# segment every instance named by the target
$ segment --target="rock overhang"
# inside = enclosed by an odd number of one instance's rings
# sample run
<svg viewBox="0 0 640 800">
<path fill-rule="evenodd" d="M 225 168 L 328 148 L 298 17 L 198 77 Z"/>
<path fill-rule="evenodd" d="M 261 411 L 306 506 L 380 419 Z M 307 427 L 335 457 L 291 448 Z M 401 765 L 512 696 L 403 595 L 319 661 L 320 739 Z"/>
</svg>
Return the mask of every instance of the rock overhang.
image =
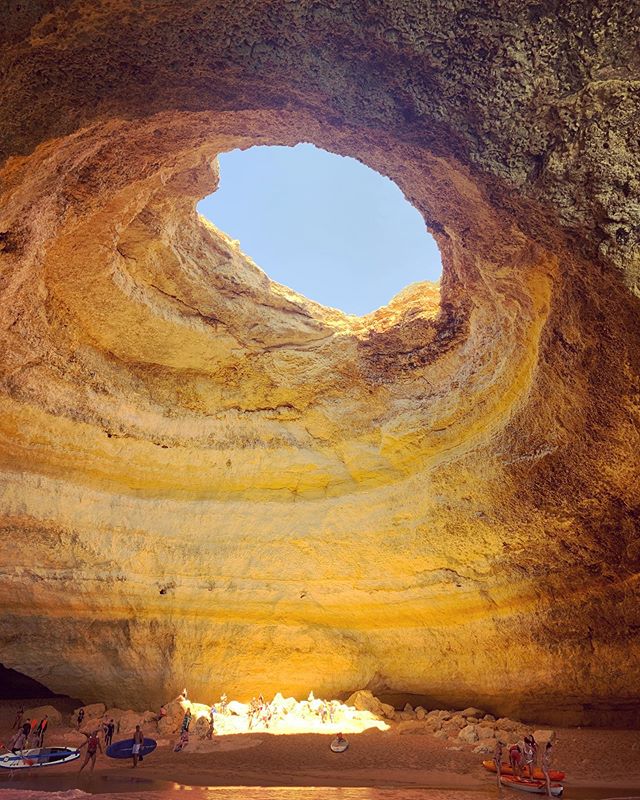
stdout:
<svg viewBox="0 0 640 800">
<path fill-rule="evenodd" d="M 152 698 L 169 682 L 250 689 L 262 675 L 233 648 L 239 637 L 266 658 L 275 688 L 346 690 L 367 685 L 534 713 L 556 701 L 587 721 L 635 698 L 630 676 L 638 657 L 632 635 L 637 597 L 637 409 L 633 400 L 638 371 L 637 305 L 613 267 L 623 266 L 633 287 L 630 239 L 606 234 L 605 215 L 627 231 L 634 198 L 617 187 L 634 157 L 628 147 L 633 86 L 620 72 L 594 83 L 579 65 L 604 76 L 609 42 L 584 55 L 565 26 L 609 31 L 625 54 L 629 34 L 619 9 L 589 21 L 567 8 L 564 28 L 543 10 L 536 21 L 525 8 L 491 17 L 472 3 L 432 10 L 407 4 L 313 4 L 282 8 L 216 4 L 179 4 L 159 9 L 145 3 L 110 10 L 78 2 L 47 12 L 31 7 L 11 23 L 14 91 L 8 93 L 2 222 L 5 284 L 2 452 L 4 518 L 9 535 L 30 531 L 34 564 L 5 548 L 7 632 L 19 621 L 35 643 L 62 634 L 70 644 L 56 665 L 39 665 L 33 648 L 7 643 L 8 662 L 61 690 L 78 681 L 87 700 L 105 691 L 133 691 L 115 677 L 151 647 Z M 434 231 L 444 256 L 441 296 L 426 290 L 364 325 L 275 288 L 221 235 L 197 221 L 194 203 L 215 185 L 214 153 L 259 143 L 294 144 L 302 139 L 361 160 L 395 180 Z M 77 603 L 61 595 L 61 584 L 80 572 Z M 618 158 L 600 158 L 615 130 Z M 547 49 L 558 40 L 568 45 L 561 62 Z M 15 608 L 14 596 L 30 598 L 30 613 Z M 527 619 L 531 639 L 523 644 L 516 633 Z M 527 692 L 513 688 L 514 675 L 526 675 Z M 612 665 L 624 651 L 630 667 L 622 672 Z M 486 654 L 480 663 L 468 650 L 472 641 Z M 600 133 L 594 133 L 590 103 L 598 109 Z M 499 670 L 499 689 L 485 674 Z M 598 191 L 586 189 L 596 173 Z"/>
</svg>

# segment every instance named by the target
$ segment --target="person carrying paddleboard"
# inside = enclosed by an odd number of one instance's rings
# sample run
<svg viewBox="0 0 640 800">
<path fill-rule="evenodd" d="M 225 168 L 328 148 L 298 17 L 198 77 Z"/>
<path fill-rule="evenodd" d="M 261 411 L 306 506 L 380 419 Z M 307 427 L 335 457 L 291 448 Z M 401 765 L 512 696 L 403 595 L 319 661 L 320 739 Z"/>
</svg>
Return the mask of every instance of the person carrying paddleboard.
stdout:
<svg viewBox="0 0 640 800">
<path fill-rule="evenodd" d="M 142 761 L 142 748 L 144 744 L 144 736 L 141 730 L 140 725 L 136 725 L 136 729 L 133 738 L 134 743 L 132 749 L 133 767 L 135 768 L 137 766 L 138 760 Z"/>
<path fill-rule="evenodd" d="M 93 731 L 88 737 L 86 741 L 78 748 L 78 752 L 86 745 L 87 749 L 85 760 L 79 770 L 81 772 L 89 761 L 90 759 L 92 761 L 90 771 L 93 772 L 95 765 L 98 749 L 102 754 L 102 748 L 98 736 L 98 731 Z"/>
</svg>

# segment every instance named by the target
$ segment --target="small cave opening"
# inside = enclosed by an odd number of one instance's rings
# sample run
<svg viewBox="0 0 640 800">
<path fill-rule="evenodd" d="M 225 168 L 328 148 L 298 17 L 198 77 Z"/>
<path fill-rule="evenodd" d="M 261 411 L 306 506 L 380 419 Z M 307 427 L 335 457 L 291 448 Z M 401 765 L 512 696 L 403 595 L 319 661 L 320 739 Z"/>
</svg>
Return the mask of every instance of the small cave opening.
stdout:
<svg viewBox="0 0 640 800">
<path fill-rule="evenodd" d="M 354 158 L 343 156 L 304 143 L 294 146 L 255 146 L 245 150 L 234 150 L 219 155 L 220 181 L 217 191 L 201 200 L 197 207 L 199 213 L 231 238 L 237 240 L 243 253 L 251 258 L 271 279 L 288 287 L 309 299 L 352 315 L 363 316 L 383 307 L 410 285 L 427 281 L 437 284 L 442 274 L 441 254 L 420 213 L 405 197 L 397 184 Z"/>
</svg>

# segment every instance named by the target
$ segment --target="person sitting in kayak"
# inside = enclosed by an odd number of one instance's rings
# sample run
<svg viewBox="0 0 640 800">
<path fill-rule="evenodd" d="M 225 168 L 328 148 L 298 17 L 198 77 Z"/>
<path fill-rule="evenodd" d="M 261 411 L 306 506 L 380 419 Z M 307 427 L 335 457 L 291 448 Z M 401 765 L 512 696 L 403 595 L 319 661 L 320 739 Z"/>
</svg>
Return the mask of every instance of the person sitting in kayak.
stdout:
<svg viewBox="0 0 640 800">
<path fill-rule="evenodd" d="M 497 779 L 498 787 L 500 787 L 501 772 L 502 766 L 503 752 L 503 748 L 505 745 L 504 741 L 498 740 L 495 747 L 493 760 L 496 767 L 497 775 Z"/>
<path fill-rule="evenodd" d="M 345 738 L 341 732 L 339 732 L 336 737 L 336 740 L 337 744 L 342 744 L 347 742 L 346 738 Z"/>
<path fill-rule="evenodd" d="M 88 737 L 86 741 L 78 748 L 79 752 L 83 747 L 87 746 L 87 751 L 85 760 L 79 770 L 81 772 L 89 761 L 91 759 L 92 762 L 90 771 L 93 772 L 94 768 L 98 749 L 102 752 L 102 748 L 98 736 L 98 731 L 93 731 Z"/>
<path fill-rule="evenodd" d="M 509 748 L 509 762 L 515 777 L 520 778 L 521 776 L 522 750 L 518 744 L 512 744 Z"/>
</svg>

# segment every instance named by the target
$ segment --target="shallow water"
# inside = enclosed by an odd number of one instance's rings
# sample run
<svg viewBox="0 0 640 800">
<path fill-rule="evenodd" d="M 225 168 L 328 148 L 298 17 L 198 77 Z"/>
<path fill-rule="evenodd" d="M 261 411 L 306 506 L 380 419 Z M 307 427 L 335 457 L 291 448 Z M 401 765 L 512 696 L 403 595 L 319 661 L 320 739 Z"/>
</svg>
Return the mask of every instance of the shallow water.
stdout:
<svg viewBox="0 0 640 800">
<path fill-rule="evenodd" d="M 109 800 L 475 800 L 514 800 L 527 795 L 507 790 L 500 791 L 494 787 L 476 790 L 461 789 L 407 788 L 389 789 L 341 787 L 211 787 L 191 786 L 137 777 L 95 776 L 79 780 L 78 776 L 59 776 L 49 779 L 42 776 L 35 778 L 5 780 L 0 783 L 0 799 L 5 800 L 85 800 L 95 795 L 109 795 Z M 565 799 L 570 800 L 640 800 L 640 790 L 613 790 L 565 787 Z"/>
</svg>

